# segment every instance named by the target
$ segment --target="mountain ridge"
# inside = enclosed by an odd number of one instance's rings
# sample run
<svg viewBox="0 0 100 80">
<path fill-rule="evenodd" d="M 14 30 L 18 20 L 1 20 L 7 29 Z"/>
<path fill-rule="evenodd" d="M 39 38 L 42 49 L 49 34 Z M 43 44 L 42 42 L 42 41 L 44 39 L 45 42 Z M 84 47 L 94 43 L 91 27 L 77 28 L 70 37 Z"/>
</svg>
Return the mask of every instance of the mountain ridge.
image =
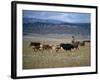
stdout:
<svg viewBox="0 0 100 80">
<path fill-rule="evenodd" d="M 74 23 L 62 21 L 58 20 L 48 19 L 43 19 L 31 18 L 23 18 L 23 23 L 30 23 L 41 22 L 55 24 L 53 23 L 58 24 L 91 24 L 89 23 Z"/>
</svg>

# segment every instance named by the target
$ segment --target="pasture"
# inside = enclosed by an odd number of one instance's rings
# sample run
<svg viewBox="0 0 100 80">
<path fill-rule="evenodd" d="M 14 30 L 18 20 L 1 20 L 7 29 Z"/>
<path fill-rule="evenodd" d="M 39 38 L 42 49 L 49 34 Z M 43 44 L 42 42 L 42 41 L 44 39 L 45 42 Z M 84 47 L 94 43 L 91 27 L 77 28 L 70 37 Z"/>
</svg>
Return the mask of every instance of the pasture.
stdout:
<svg viewBox="0 0 100 80">
<path fill-rule="evenodd" d="M 40 39 L 36 38 L 30 39 L 23 38 L 23 59 L 22 57 L 23 61 L 23 69 L 33 69 L 48 68 L 54 68 L 69 67 L 77 67 L 90 66 L 91 64 L 90 43 L 88 43 L 84 46 L 79 46 L 79 50 L 72 49 L 74 50 L 70 51 L 61 50 L 57 52 L 54 50 L 50 50 L 40 51 L 34 52 L 32 48 L 30 47 L 29 46 L 30 41 L 37 41 L 43 43 L 44 43 L 43 41 L 45 41 L 45 43 L 49 43 L 50 44 L 56 45 L 60 43 L 61 41 L 65 43 L 72 41 L 69 39 L 60 39 L 62 40 L 58 39 L 52 40 L 48 39 L 44 39 L 44 40 L 42 38 Z"/>
</svg>

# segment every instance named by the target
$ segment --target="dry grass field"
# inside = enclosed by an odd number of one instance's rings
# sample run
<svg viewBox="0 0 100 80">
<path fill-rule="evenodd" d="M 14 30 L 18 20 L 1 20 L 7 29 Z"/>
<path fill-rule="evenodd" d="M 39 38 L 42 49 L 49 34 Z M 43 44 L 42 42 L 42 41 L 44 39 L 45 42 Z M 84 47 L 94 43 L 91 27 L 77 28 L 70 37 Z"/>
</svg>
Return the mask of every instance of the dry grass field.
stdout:
<svg viewBox="0 0 100 80">
<path fill-rule="evenodd" d="M 61 51 L 57 52 L 54 50 L 50 50 L 40 51 L 34 52 L 31 47 L 29 47 L 30 42 L 33 41 L 33 42 L 36 41 L 43 43 L 45 42 L 46 43 L 56 45 L 62 43 L 60 42 L 67 43 L 68 43 L 72 40 L 68 39 L 44 39 L 40 38 L 42 39 L 37 38 L 29 39 L 24 39 L 23 37 L 23 59 L 22 57 L 23 61 L 23 69 L 32 69 L 47 68 L 54 68 L 69 67 L 78 67 L 89 66 L 91 65 L 91 61 L 90 60 L 91 56 L 90 52 L 91 54 L 90 50 L 91 52 L 90 47 L 90 43 L 87 43 L 86 45 L 82 47 L 81 45 L 79 48 L 79 50 L 75 50 L 69 51 L 59 50 Z"/>
</svg>

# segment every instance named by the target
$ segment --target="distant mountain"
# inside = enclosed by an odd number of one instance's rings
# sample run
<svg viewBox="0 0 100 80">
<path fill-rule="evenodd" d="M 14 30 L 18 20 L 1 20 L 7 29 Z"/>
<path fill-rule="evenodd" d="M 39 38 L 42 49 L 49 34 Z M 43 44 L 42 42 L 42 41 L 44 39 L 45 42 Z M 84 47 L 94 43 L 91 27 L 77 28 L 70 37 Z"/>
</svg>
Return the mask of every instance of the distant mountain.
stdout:
<svg viewBox="0 0 100 80">
<path fill-rule="evenodd" d="M 56 24 L 60 24 L 65 22 L 57 20 L 52 20 L 48 19 L 50 20 L 46 19 L 42 19 L 32 18 L 23 18 L 23 23 L 32 23 L 39 22 L 43 23 L 41 22 L 45 23 Z"/>
<path fill-rule="evenodd" d="M 23 35 L 27 35 L 31 33 L 32 34 L 67 34 L 82 35 L 90 35 L 90 33 L 91 27 L 89 26 L 91 26 L 90 23 L 70 23 L 57 20 L 45 20 L 41 19 L 43 20 L 39 19 L 29 18 L 24 18 L 23 21 Z"/>
<path fill-rule="evenodd" d="M 41 24 L 41 23 L 46 24 L 59 24 L 68 25 L 81 26 L 87 26 L 85 25 L 89 26 L 88 25 L 90 26 L 90 23 L 71 23 L 58 20 L 54 20 L 50 19 L 52 20 L 48 19 L 50 20 L 46 19 L 42 19 L 32 18 L 23 18 L 23 22 L 24 24 L 29 23 L 33 23 L 31 24 L 36 23 L 37 23 L 37 22 Z"/>
</svg>

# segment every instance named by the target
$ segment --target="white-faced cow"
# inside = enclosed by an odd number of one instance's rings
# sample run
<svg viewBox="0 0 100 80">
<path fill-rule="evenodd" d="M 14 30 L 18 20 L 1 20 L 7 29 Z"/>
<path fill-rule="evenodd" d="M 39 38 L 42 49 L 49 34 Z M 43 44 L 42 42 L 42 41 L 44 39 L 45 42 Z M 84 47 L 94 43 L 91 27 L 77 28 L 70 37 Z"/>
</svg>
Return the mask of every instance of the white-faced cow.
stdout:
<svg viewBox="0 0 100 80">
<path fill-rule="evenodd" d="M 44 50 L 51 50 L 53 46 L 48 44 L 41 44 L 41 49 Z"/>
</svg>

